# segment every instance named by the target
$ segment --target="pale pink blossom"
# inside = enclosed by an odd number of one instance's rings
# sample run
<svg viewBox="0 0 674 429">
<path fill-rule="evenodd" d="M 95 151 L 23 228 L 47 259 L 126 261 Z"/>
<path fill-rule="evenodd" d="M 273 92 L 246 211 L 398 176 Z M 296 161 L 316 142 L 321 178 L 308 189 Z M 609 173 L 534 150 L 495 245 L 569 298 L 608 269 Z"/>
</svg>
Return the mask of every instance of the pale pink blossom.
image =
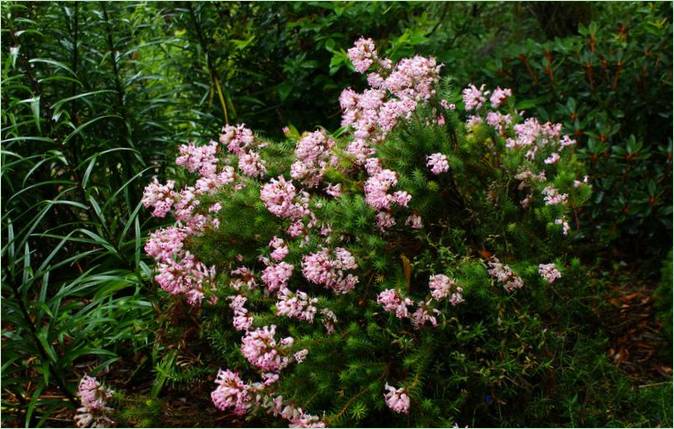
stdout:
<svg viewBox="0 0 674 429">
<path fill-rule="evenodd" d="M 265 371 L 277 372 L 286 367 L 290 360 L 279 352 L 284 348 L 292 345 L 292 338 L 290 337 L 284 339 L 277 345 L 275 338 L 276 328 L 275 324 L 251 331 L 248 331 L 242 340 L 241 352 L 250 364 Z"/>
<path fill-rule="evenodd" d="M 152 182 L 145 187 L 141 201 L 145 208 L 153 207 L 152 216 L 161 218 L 165 217 L 168 212 L 170 212 L 175 201 L 176 194 L 173 190 L 175 185 L 174 181 L 170 180 L 165 184 L 160 184 L 155 176 Z"/>
<path fill-rule="evenodd" d="M 396 388 L 391 386 L 386 383 L 385 386 L 386 393 L 385 394 L 385 402 L 388 407 L 392 410 L 397 413 L 407 414 L 409 412 L 410 404 L 410 399 L 405 389 L 401 388 L 396 389 Z"/>
<path fill-rule="evenodd" d="M 551 186 L 547 186 L 543 191 L 545 204 L 548 205 L 565 204 L 568 199 L 568 195 L 559 193 L 557 189 Z"/>
<path fill-rule="evenodd" d="M 152 257 L 158 262 L 164 262 L 178 255 L 182 254 L 183 247 L 183 243 L 187 235 L 184 229 L 179 227 L 172 226 L 165 228 L 159 229 L 151 233 L 144 247 L 145 252 Z"/>
<path fill-rule="evenodd" d="M 264 162 L 258 153 L 253 151 L 249 151 L 251 152 L 244 153 L 239 156 L 238 166 L 242 173 L 247 176 L 252 177 L 263 177 L 266 173 L 266 167 Z"/>
<path fill-rule="evenodd" d="M 247 411 L 253 401 L 249 392 L 250 387 L 242 381 L 238 374 L 227 369 L 226 371 L 219 370 L 215 382 L 218 386 L 211 394 L 212 401 L 217 408 L 222 411 L 232 408 L 235 415 L 244 415 Z"/>
<path fill-rule="evenodd" d="M 570 230 L 570 226 L 566 218 L 562 217 L 562 218 L 555 219 L 555 224 L 563 226 L 562 227 L 562 231 L 563 235 L 567 236 Z"/>
<path fill-rule="evenodd" d="M 437 326 L 437 322 L 436 315 L 440 313 L 438 309 L 433 309 L 430 311 L 426 306 L 422 304 L 409 316 L 413 326 L 415 329 L 419 329 L 425 325 L 428 321 L 433 327 Z"/>
<path fill-rule="evenodd" d="M 377 299 L 377 303 L 381 305 L 385 311 L 393 313 L 400 319 L 407 318 L 409 314 L 407 306 L 411 306 L 415 303 L 409 298 L 402 298 L 395 289 L 387 289 L 378 294 Z"/>
<path fill-rule="evenodd" d="M 277 264 L 270 265 L 263 270 L 261 277 L 262 281 L 264 282 L 270 292 L 274 292 L 286 286 L 293 272 L 294 266 L 285 262 L 281 262 Z"/>
<path fill-rule="evenodd" d="M 233 311 L 234 315 L 233 320 L 233 325 L 236 330 L 241 331 L 247 331 L 251 327 L 253 322 L 253 318 L 248 314 L 248 310 L 244 306 L 247 300 L 247 298 L 242 295 L 229 296 L 231 302 L 229 306 Z"/>
<path fill-rule="evenodd" d="M 545 164 L 553 164 L 557 163 L 560 159 L 560 157 L 559 153 L 555 152 L 554 152 L 547 158 L 544 161 Z"/>
<path fill-rule="evenodd" d="M 554 263 L 548 264 L 539 264 L 539 274 L 549 283 L 554 283 L 558 279 L 562 277 L 561 273 L 556 267 Z"/>
<path fill-rule="evenodd" d="M 429 286 L 431 290 L 431 294 L 434 299 L 439 301 L 449 297 L 451 305 L 455 306 L 465 301 L 464 300 L 462 295 L 463 289 L 457 286 L 456 281 L 443 274 L 431 275 L 429 281 Z"/>
<path fill-rule="evenodd" d="M 376 224 L 380 231 L 385 231 L 390 228 L 396 224 L 394 217 L 388 212 L 383 211 L 376 214 Z"/>
<path fill-rule="evenodd" d="M 493 92 L 490 98 L 490 101 L 493 108 L 499 108 L 505 100 L 512 95 L 512 90 L 507 88 L 502 90 L 499 86 Z"/>
<path fill-rule="evenodd" d="M 315 298 L 310 298 L 306 293 L 299 290 L 293 292 L 283 286 L 278 295 L 278 300 L 276 303 L 276 314 L 287 317 L 305 321 L 312 323 L 314 319 L 317 309 L 315 305 L 319 300 Z"/>
<path fill-rule="evenodd" d="M 427 159 L 427 166 L 433 174 L 437 175 L 449 171 L 449 166 L 447 156 L 441 153 L 435 153 L 426 157 Z"/>
<path fill-rule="evenodd" d="M 422 229 L 423 227 L 422 217 L 416 214 L 413 214 L 409 216 L 408 217 L 405 223 L 405 224 L 409 226 L 413 229 Z"/>
<path fill-rule="evenodd" d="M 463 99 L 466 111 L 477 110 L 482 107 L 486 100 L 485 96 L 487 95 L 487 92 L 484 92 L 485 85 L 482 85 L 479 89 L 472 84 L 463 90 Z"/>
<path fill-rule="evenodd" d="M 511 292 L 524 286 L 522 279 L 512 271 L 508 265 L 503 264 L 494 256 L 488 261 L 488 273 L 502 284 L 504 288 L 507 292 Z"/>
<path fill-rule="evenodd" d="M 309 350 L 307 349 L 302 349 L 294 354 L 294 357 L 297 363 L 301 363 L 305 360 L 307 355 L 309 354 Z"/>
<path fill-rule="evenodd" d="M 213 175 L 216 171 L 216 164 L 217 160 L 216 156 L 217 148 L 217 142 L 211 141 L 208 145 L 202 146 L 197 146 L 193 143 L 189 143 L 186 145 L 181 145 L 179 148 L 180 155 L 176 158 L 176 164 L 184 167 L 190 172 L 194 173 L 198 172 L 201 176 L 206 177 Z"/>
<path fill-rule="evenodd" d="M 241 266 L 236 269 L 231 271 L 232 281 L 231 279 L 230 286 L 238 291 L 244 286 L 250 289 L 254 289 L 257 285 L 257 283 L 254 275 L 250 269 L 244 266 Z"/>
<path fill-rule="evenodd" d="M 271 258 L 276 261 L 280 261 L 284 259 L 288 255 L 289 251 L 288 247 L 282 239 L 275 236 L 269 243 L 269 247 L 273 249 L 271 253 Z"/>
<path fill-rule="evenodd" d="M 360 73 L 365 73 L 378 58 L 375 45 L 372 39 L 360 37 L 354 44 L 354 46 L 347 51 L 349 58 L 353 64 L 355 69 Z"/>
<path fill-rule="evenodd" d="M 348 250 L 337 247 L 332 253 L 324 247 L 321 251 L 304 256 L 302 263 L 302 271 L 305 278 L 313 283 L 332 289 L 335 293 L 342 294 L 346 293 L 353 289 L 358 282 L 358 277 L 351 274 L 348 274 L 344 271 L 356 269 L 357 265 L 354 258 Z"/>
<path fill-rule="evenodd" d="M 245 127 L 245 123 L 235 126 L 226 125 L 223 129 L 219 139 L 220 143 L 226 146 L 229 152 L 239 155 L 248 150 L 254 143 L 255 138 L 252 131 Z"/>
<path fill-rule="evenodd" d="M 157 265 L 158 274 L 155 277 L 155 281 L 167 292 L 173 295 L 185 295 L 188 303 L 195 306 L 199 306 L 204 296 L 203 287 L 212 284 L 215 277 L 215 267 L 208 267 L 196 259 L 194 256 L 187 252 L 183 258 L 178 261 L 171 259 L 162 262 Z"/>
</svg>

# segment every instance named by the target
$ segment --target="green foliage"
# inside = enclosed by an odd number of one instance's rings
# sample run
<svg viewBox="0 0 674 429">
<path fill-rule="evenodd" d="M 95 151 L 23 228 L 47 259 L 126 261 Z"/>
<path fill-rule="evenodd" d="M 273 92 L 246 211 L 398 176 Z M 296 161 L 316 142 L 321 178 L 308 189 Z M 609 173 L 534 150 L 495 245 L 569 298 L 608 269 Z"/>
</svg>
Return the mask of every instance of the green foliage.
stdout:
<svg viewBox="0 0 674 429">
<path fill-rule="evenodd" d="M 618 246 L 637 255 L 647 253 L 659 258 L 670 248 L 672 205 L 672 112 L 670 100 L 672 96 L 672 11 L 670 3 L 622 3 L 597 6 L 596 18 L 586 25 L 580 24 L 576 33 L 549 40 L 506 44 L 480 65 L 481 69 L 473 78 L 511 87 L 529 107 L 535 106 L 539 116 L 555 122 L 562 122 L 567 132 L 574 133 L 580 145 L 579 157 L 586 162 L 593 189 L 593 203 L 581 215 L 585 235 L 608 246 Z"/>
<path fill-rule="evenodd" d="M 360 35 L 374 37 L 382 53 L 396 60 L 414 54 L 435 55 L 453 77 L 440 96 L 459 104 L 458 89 L 470 81 L 514 88 L 513 107 L 562 124 L 575 135 L 580 147 L 554 185 L 567 189 L 584 162 L 594 186 L 571 197 L 592 202 L 576 212 L 581 229 L 570 243 L 560 239 L 555 209 L 541 207 L 522 217 L 512 185 L 488 189 L 489 182 L 507 179 L 487 152 L 504 143 L 485 126 L 466 133 L 459 115 L 448 114 L 446 130 L 417 121 L 393 134 L 378 150 L 400 174 L 399 186 L 413 194 L 412 209 L 434 226 L 432 237 L 403 234 L 393 243 L 371 231 L 375 213 L 358 194 L 323 200 L 315 212 L 321 218 L 339 219 L 333 231 L 345 235 L 354 255 L 372 270 L 359 284 L 371 294 L 390 287 L 419 294 L 430 273 L 443 272 L 459 280 L 469 303 L 440 320 L 442 335 L 417 333 L 373 305 L 319 295 L 321 305 L 330 305 L 347 320 L 363 316 L 369 323 L 340 325 L 342 337 L 329 337 L 290 322 L 278 325 L 312 353 L 282 384 L 282 389 L 311 410 L 325 409 L 333 425 L 574 425 L 671 425 L 671 384 L 636 389 L 605 358 L 606 341 L 592 306 L 601 291 L 587 280 L 575 255 L 581 247 L 591 257 L 606 247 L 629 249 L 632 256 L 657 262 L 671 246 L 671 3 L 557 4 L 304 2 L 296 3 L 105 3 L 2 3 L 2 311 L 3 425 L 58 425 L 64 403 L 75 409 L 74 391 L 81 374 L 105 374 L 111 383 L 148 390 L 120 397 L 119 425 L 158 426 L 176 424 L 165 418 L 163 396 L 199 392 L 207 408 L 210 379 L 221 365 L 243 366 L 238 334 L 231 331 L 226 262 L 239 254 L 254 259 L 282 224 L 263 207 L 256 188 L 210 196 L 203 203 L 226 200 L 216 235 L 192 239 L 186 246 L 218 270 L 217 304 L 191 316 L 185 306 L 158 293 L 141 247 L 148 231 L 156 226 L 139 203 L 143 186 L 155 175 L 190 179 L 171 167 L 177 144 L 210 136 L 221 124 L 243 122 L 267 135 L 280 138 L 282 126 L 290 125 L 291 138 L 264 149 L 271 177 L 284 172 L 300 129 L 339 127 L 338 95 L 345 87 L 362 88 L 364 80 L 354 74 L 345 52 Z M 497 292 L 477 255 L 484 251 L 504 255 L 529 286 L 516 300 Z M 415 404 L 412 416 L 395 420 L 382 402 L 383 386 L 387 377 L 405 379 Z M 665 336 L 671 337 L 671 254 L 656 299 Z M 430 178 L 422 166 L 425 153 L 447 152 L 452 175 Z M 534 261 L 566 262 L 563 284 L 541 284 Z M 251 297 L 256 326 L 279 322 L 268 311 L 275 302 L 261 293 Z M 363 186 L 336 168 L 325 176 L 350 192 Z M 299 254 L 325 243 L 322 237 L 311 237 L 305 248 L 291 247 L 291 262 L 299 267 Z M 511 170 L 522 160 L 500 159 Z"/>
</svg>

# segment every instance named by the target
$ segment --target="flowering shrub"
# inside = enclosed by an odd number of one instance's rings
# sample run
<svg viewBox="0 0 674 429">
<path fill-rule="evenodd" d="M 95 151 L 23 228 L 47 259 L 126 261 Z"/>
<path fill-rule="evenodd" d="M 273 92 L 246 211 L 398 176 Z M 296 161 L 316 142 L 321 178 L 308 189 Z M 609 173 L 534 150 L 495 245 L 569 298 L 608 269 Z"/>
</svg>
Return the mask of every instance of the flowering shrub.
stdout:
<svg viewBox="0 0 674 429">
<path fill-rule="evenodd" d="M 347 88 L 340 97 L 344 134 L 336 137 L 321 129 L 302 134 L 289 130 L 287 143 L 270 143 L 242 125 L 224 127 L 218 140 L 203 146 L 192 143 L 181 146 L 176 163 L 186 169 L 192 180 L 181 189 L 172 181 L 148 184 L 142 203 L 157 217 L 174 215 L 175 225 L 154 231 L 144 248 L 156 261 L 156 282 L 166 293 L 186 302 L 212 344 L 212 364 L 223 367 L 217 374 L 211 400 L 218 409 L 241 416 L 282 419 L 292 426 L 315 427 L 349 424 L 453 425 L 474 403 L 472 395 L 502 389 L 502 401 L 515 397 L 524 368 L 543 369 L 539 352 L 547 343 L 545 338 L 520 350 L 524 342 L 516 328 L 524 318 L 530 331 L 539 314 L 522 312 L 522 302 L 564 286 L 567 271 L 572 272 L 565 239 L 574 233 L 574 213 L 591 195 L 574 152 L 574 140 L 563 134 L 560 124 L 544 123 L 513 108 L 511 90 L 471 85 L 460 93 L 439 76 L 444 67 L 433 59 L 417 56 L 396 62 L 380 57 L 372 40 L 360 38 L 348 53 L 357 71 L 367 74 L 368 87 L 362 92 Z M 499 350 L 485 338 L 488 327 L 510 346 Z"/>
<path fill-rule="evenodd" d="M 81 407 L 77 409 L 77 413 L 74 418 L 77 427 L 111 427 L 116 423 L 109 417 L 114 410 L 106 404 L 112 397 L 113 391 L 104 387 L 93 377 L 85 375 L 80 381 L 78 388 L 78 396 L 81 402 Z"/>
</svg>

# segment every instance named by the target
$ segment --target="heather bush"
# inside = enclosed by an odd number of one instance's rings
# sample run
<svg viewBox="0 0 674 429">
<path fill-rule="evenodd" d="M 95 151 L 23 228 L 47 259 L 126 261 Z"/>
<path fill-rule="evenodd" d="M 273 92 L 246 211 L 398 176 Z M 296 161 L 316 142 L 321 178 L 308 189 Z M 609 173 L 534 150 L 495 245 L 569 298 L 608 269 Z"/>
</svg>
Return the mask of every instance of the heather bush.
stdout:
<svg viewBox="0 0 674 429">
<path fill-rule="evenodd" d="M 156 180 L 147 186 L 142 203 L 158 217 L 173 216 L 176 224 L 153 232 L 144 248 L 156 261 L 156 283 L 173 298 L 189 305 L 180 307 L 198 319 L 209 346 L 209 364 L 220 366 L 211 396 L 214 406 L 225 412 L 298 426 L 347 425 L 445 425 L 487 422 L 473 417 L 483 403 L 516 401 L 524 384 L 546 375 L 554 361 L 548 350 L 559 347 L 558 339 L 542 327 L 556 295 L 583 277 L 567 239 L 575 234 L 575 214 L 592 193 L 575 154 L 575 140 L 563 134 L 559 124 L 543 123 L 516 108 L 511 90 L 471 85 L 461 91 L 433 59 L 418 56 L 395 62 L 379 56 L 372 40 L 360 38 L 347 54 L 358 72 L 368 75 L 364 91 L 346 89 L 340 97 L 343 131 L 332 136 L 324 128 L 302 133 L 287 127 L 285 142 L 272 142 L 241 125 L 225 125 L 217 141 L 181 145 L 176 164 L 185 168 L 185 175 L 162 183 Z"/>
</svg>

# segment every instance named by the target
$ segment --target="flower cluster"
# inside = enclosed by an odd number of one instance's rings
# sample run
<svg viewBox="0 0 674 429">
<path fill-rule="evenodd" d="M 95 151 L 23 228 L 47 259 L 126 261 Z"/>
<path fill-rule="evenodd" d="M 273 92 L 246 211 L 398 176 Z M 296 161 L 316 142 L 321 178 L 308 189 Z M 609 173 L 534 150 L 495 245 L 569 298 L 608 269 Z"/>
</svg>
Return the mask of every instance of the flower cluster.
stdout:
<svg viewBox="0 0 674 429">
<path fill-rule="evenodd" d="M 279 262 L 281 263 L 268 265 L 262 273 L 261 278 L 270 292 L 275 292 L 286 286 L 293 272 L 294 266 L 285 262 Z"/>
<path fill-rule="evenodd" d="M 448 297 L 449 297 L 449 301 L 452 306 L 456 306 L 464 301 L 462 293 L 463 293 L 463 289 L 457 286 L 456 281 L 443 274 L 431 275 L 429 281 L 429 286 L 431 290 L 431 294 L 434 299 L 440 301 Z"/>
<path fill-rule="evenodd" d="M 211 398 L 215 406 L 222 411 L 233 407 L 233 412 L 238 415 L 243 415 L 247 412 L 252 400 L 249 391 L 249 386 L 242 381 L 238 374 L 227 369 L 226 371 L 219 370 L 215 381 L 218 386 L 211 394 Z"/>
<path fill-rule="evenodd" d="M 251 327 L 253 322 L 253 318 L 248 314 L 248 310 L 244 306 L 247 300 L 246 296 L 240 295 L 229 296 L 230 301 L 231 299 L 230 307 L 233 311 L 234 315 L 233 320 L 233 325 L 236 330 L 241 331 L 247 331 Z"/>
<path fill-rule="evenodd" d="M 279 300 L 276 304 L 276 314 L 309 322 L 313 322 L 317 309 L 314 305 L 319 301 L 315 298 L 311 298 L 304 292 L 298 290 L 293 292 L 286 288 L 282 288 L 278 295 Z"/>
<path fill-rule="evenodd" d="M 81 407 L 77 409 L 77 413 L 74 417 L 76 425 L 81 428 L 88 427 L 113 427 L 114 421 L 110 419 L 109 415 L 112 411 L 112 408 L 108 407 L 107 403 L 112 397 L 112 391 L 104 387 L 93 377 L 85 375 L 80 381 L 77 394 L 81 402 Z"/>
<path fill-rule="evenodd" d="M 406 414 L 409 412 L 410 404 L 410 399 L 404 388 L 396 388 L 386 383 L 385 386 L 386 393 L 385 394 L 385 402 L 388 407 L 392 410 L 397 413 L 401 413 Z"/>
<path fill-rule="evenodd" d="M 548 264 L 539 264 L 539 273 L 548 283 L 552 283 L 556 280 L 562 277 L 561 273 L 556 267 L 556 266 L 553 262 Z"/>
<path fill-rule="evenodd" d="M 226 125 L 222 130 L 219 140 L 221 144 L 226 146 L 229 152 L 238 156 L 238 169 L 245 175 L 251 177 L 263 177 L 266 173 L 266 166 L 259 153 L 254 150 L 257 147 L 255 138 L 251 130 L 247 129 L 244 123 L 236 126 Z"/>
<path fill-rule="evenodd" d="M 299 203 L 296 199 L 297 193 L 295 186 L 281 176 L 276 179 L 272 179 L 262 187 L 260 197 L 263 202 L 269 211 L 276 216 L 296 220 L 310 213 L 308 209 L 301 201 Z"/>
<path fill-rule="evenodd" d="M 321 285 L 332 290 L 338 294 L 345 294 L 352 290 L 359 281 L 358 277 L 351 274 L 346 274 L 345 270 L 353 270 L 357 268 L 356 260 L 347 249 L 336 247 L 332 253 L 326 248 L 314 253 L 304 256 L 302 263 L 302 271 L 305 278 L 314 284 Z"/>
<path fill-rule="evenodd" d="M 275 341 L 276 325 L 271 325 L 251 331 L 248 331 L 242 339 L 241 353 L 252 365 L 264 371 L 278 372 L 284 368 L 289 364 L 289 359 L 283 355 L 283 350 L 291 346 L 294 341 L 292 337 L 287 337 L 281 340 L 277 346 L 276 339 Z"/>
<path fill-rule="evenodd" d="M 361 38 L 349 52 L 349 56 L 359 72 L 364 73 L 377 63 L 378 69 L 368 75 L 368 82 L 371 88 L 359 94 L 350 89 L 344 90 L 340 96 L 340 104 L 343 113 L 342 126 L 353 128 L 354 139 L 347 148 L 347 152 L 354 156 L 358 163 L 362 163 L 375 152 L 370 145 L 381 142 L 396 125 L 401 118 L 409 118 L 419 102 L 429 100 L 435 93 L 435 87 L 438 81 L 440 68 L 435 59 L 418 56 L 402 60 L 393 67 L 390 59 L 379 59 L 372 40 Z"/>
<path fill-rule="evenodd" d="M 335 144 L 335 141 L 328 137 L 324 131 L 315 131 L 304 136 L 297 144 L 295 151 L 296 160 L 291 167 L 291 177 L 302 182 L 305 185 L 309 187 L 315 187 L 319 185 L 327 168 L 333 166 L 337 163 L 337 158 L 331 151 Z"/>
<path fill-rule="evenodd" d="M 409 317 L 408 306 L 414 305 L 414 302 L 409 298 L 402 298 L 395 289 L 388 289 L 381 292 L 377 297 L 377 303 L 383 306 L 384 310 L 395 314 L 397 318 L 401 319 Z"/>
<path fill-rule="evenodd" d="M 155 176 L 152 182 L 145 187 L 142 199 L 141 201 L 145 208 L 153 207 L 154 209 L 152 213 L 153 216 L 161 218 L 165 217 L 167 213 L 169 213 L 175 201 L 175 193 L 173 190 L 175 185 L 174 181 L 170 180 L 165 184 L 160 184 Z"/>
<path fill-rule="evenodd" d="M 512 271 L 510 267 L 500 262 L 499 259 L 494 256 L 488 261 L 488 273 L 502 284 L 504 288 L 507 292 L 511 292 L 524 286 L 522 279 Z"/>
<path fill-rule="evenodd" d="M 427 156 L 427 166 L 433 174 L 437 175 L 445 172 L 449 170 L 449 166 L 447 156 L 441 153 L 434 153 L 434 154 Z"/>
<path fill-rule="evenodd" d="M 431 275 L 429 279 L 429 287 L 431 291 L 431 299 L 425 302 L 421 301 L 415 310 L 411 312 L 408 308 L 415 305 L 414 301 L 408 297 L 403 298 L 395 289 L 387 289 L 379 293 L 377 297 L 377 303 L 381 305 L 385 311 L 392 313 L 399 319 L 409 318 L 413 326 L 418 329 L 425 325 L 428 321 L 433 327 L 437 325 L 436 315 L 440 315 L 440 311 L 431 305 L 435 299 L 438 303 L 448 297 L 451 305 L 454 306 L 464 302 L 463 294 L 463 289 L 457 286 L 455 281 L 442 274 Z"/>
<path fill-rule="evenodd" d="M 204 286 L 212 283 L 215 276 L 215 267 L 207 267 L 187 251 L 184 256 L 178 261 L 171 259 L 158 263 L 157 268 L 159 272 L 154 278 L 163 290 L 173 295 L 183 295 L 187 298 L 187 302 L 192 305 L 200 305 L 204 295 Z"/>
</svg>

